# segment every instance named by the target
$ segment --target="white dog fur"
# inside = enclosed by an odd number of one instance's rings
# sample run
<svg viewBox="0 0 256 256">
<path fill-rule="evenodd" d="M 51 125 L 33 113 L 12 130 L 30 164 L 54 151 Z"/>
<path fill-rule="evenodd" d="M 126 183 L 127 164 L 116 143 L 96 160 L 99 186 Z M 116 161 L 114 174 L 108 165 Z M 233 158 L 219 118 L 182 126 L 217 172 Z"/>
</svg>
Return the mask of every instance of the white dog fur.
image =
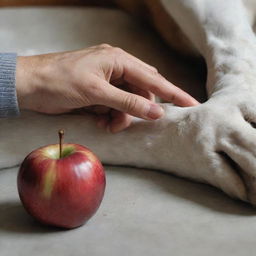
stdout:
<svg viewBox="0 0 256 256">
<path fill-rule="evenodd" d="M 113 135 L 96 127 L 93 117 L 89 116 L 86 123 L 81 115 L 65 115 L 51 116 L 25 111 L 16 119 L 0 119 L 1 130 L 0 165 L 1 169 L 19 164 L 27 154 L 38 146 L 56 141 L 56 132 L 60 127 L 64 127 L 69 135 L 67 141 L 77 141 L 90 147 L 99 157 L 106 164 L 134 166 L 161 170 L 202 182 L 218 187 L 231 196 L 256 205 L 256 131 L 253 126 L 256 119 L 256 40 L 253 28 L 256 11 L 256 2 L 252 0 L 161 0 L 169 14 L 176 22 L 191 42 L 193 46 L 206 60 L 208 73 L 207 81 L 208 101 L 196 107 L 184 108 L 177 107 L 170 104 L 163 104 L 165 111 L 165 115 L 162 119 L 152 122 L 136 119 L 131 127 L 121 133 Z M 77 131 L 74 134 L 68 131 Z M 51 123 L 51 128 L 46 124 Z"/>
</svg>

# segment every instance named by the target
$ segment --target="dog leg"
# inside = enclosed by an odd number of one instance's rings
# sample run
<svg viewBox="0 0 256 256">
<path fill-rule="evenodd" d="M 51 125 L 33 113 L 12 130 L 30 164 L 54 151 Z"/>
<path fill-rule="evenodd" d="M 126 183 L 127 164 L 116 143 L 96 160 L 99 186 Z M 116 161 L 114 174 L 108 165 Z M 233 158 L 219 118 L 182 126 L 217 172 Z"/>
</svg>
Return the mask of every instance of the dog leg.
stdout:
<svg viewBox="0 0 256 256">
<path fill-rule="evenodd" d="M 40 114 L 33 112 L 23 111 L 19 118 L 5 119 L 0 119 L 0 167 L 6 167 L 20 164 L 24 157 L 31 151 L 40 146 L 57 142 L 57 132 L 59 128 L 64 128 L 66 132 L 65 142 L 79 143 L 87 146 L 93 150 L 105 164 L 124 165 L 161 170 L 202 182 L 208 183 L 220 188 L 231 196 L 247 201 L 246 188 L 240 176 L 236 171 L 235 167 L 229 165 L 225 158 L 217 152 L 217 134 L 222 132 L 223 124 L 223 115 L 226 122 L 225 130 L 232 126 L 230 120 L 226 118 L 224 113 L 210 104 L 203 104 L 197 107 L 187 108 L 174 107 L 169 104 L 163 104 L 166 113 L 162 119 L 155 121 L 146 121 L 135 118 L 132 126 L 126 130 L 117 134 L 108 133 L 97 127 L 92 117 L 80 115 L 57 115 L 53 116 Z"/>
<path fill-rule="evenodd" d="M 256 44 L 256 40 L 252 28 L 252 24 L 255 14 L 245 8 L 248 6 L 249 1 L 235 0 L 217 0 L 213 1 L 209 0 L 161 0 L 163 5 L 201 55 L 205 58 L 208 71 L 207 88 L 210 99 L 193 113 L 193 125 L 197 125 L 194 122 L 199 122 L 201 126 L 194 129 L 200 129 L 199 134 L 204 130 L 205 136 L 198 138 L 200 143 L 204 139 L 204 144 L 209 143 L 209 139 L 214 146 L 215 151 L 224 162 L 214 173 L 208 177 L 209 181 L 213 179 L 216 173 L 221 173 L 220 179 L 225 179 L 225 173 L 222 167 L 223 164 L 228 165 L 243 181 L 245 185 L 248 198 L 252 203 L 256 204 L 256 186 L 255 182 L 256 172 L 256 133 L 255 129 L 256 117 Z M 200 152 L 193 152 L 194 156 Z M 201 159 L 206 158 L 202 154 Z"/>
</svg>

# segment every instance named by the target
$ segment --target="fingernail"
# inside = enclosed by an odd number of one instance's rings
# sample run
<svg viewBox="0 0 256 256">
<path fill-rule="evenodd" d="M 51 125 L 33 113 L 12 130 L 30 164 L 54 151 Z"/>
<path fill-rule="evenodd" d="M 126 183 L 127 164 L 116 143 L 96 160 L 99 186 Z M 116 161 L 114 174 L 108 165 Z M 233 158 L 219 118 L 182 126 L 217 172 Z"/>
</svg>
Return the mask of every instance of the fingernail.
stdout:
<svg viewBox="0 0 256 256">
<path fill-rule="evenodd" d="M 149 110 L 147 114 L 147 116 L 149 119 L 153 119 L 154 120 L 160 118 L 164 113 L 164 111 L 162 107 L 156 104 L 151 104 Z"/>
</svg>

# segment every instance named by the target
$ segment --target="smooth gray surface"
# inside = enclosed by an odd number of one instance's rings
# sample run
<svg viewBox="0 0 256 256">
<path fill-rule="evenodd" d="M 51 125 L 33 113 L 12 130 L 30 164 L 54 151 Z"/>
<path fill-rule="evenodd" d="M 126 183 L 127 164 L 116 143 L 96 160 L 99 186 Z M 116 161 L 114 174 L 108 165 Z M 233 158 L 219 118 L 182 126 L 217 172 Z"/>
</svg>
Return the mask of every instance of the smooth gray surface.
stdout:
<svg viewBox="0 0 256 256">
<path fill-rule="evenodd" d="M 231 199 L 222 193 L 209 186 L 195 183 L 168 175 L 147 170 L 119 167 L 106 167 L 107 181 L 106 193 L 102 205 L 94 217 L 85 225 L 77 229 L 68 231 L 58 230 L 42 226 L 30 218 L 23 209 L 18 198 L 16 186 L 16 178 L 17 168 L 6 169 L 0 171 L 0 256 L 28 256 L 32 255 L 41 256 L 45 255 L 80 256 L 88 255 L 93 256 L 103 255 L 110 256 L 128 255 L 141 256 L 169 255 L 180 256 L 188 255 L 197 256 L 203 255 L 212 256 L 245 256 L 254 254 L 256 227 L 255 221 L 256 211 L 246 204 Z M 122 47 L 132 53 L 155 66 L 172 81 L 185 88 L 199 99 L 203 99 L 204 93 L 198 86 L 203 83 L 198 78 L 196 66 L 188 63 L 184 63 L 171 53 L 155 34 L 141 24 L 119 11 L 91 9 L 0 9 L 0 51 L 17 51 L 21 54 L 32 54 L 75 49 L 105 42 Z M 193 86 L 198 89 L 192 90 Z"/>
<path fill-rule="evenodd" d="M 146 170 L 137 170 L 132 168 L 116 167 L 106 167 L 107 183 L 105 197 L 96 215 L 83 226 L 74 230 L 66 231 L 41 226 L 32 220 L 24 211 L 19 201 L 16 189 L 16 178 L 17 168 L 0 171 L 0 240 L 1 256 L 18 255 L 22 256 L 33 255 L 94 255 L 134 255 L 138 256 L 145 255 L 151 256 L 160 255 L 252 255 L 255 241 L 255 211 L 247 205 L 230 199 L 222 193 L 206 185 L 197 184 L 165 174 Z"/>
</svg>

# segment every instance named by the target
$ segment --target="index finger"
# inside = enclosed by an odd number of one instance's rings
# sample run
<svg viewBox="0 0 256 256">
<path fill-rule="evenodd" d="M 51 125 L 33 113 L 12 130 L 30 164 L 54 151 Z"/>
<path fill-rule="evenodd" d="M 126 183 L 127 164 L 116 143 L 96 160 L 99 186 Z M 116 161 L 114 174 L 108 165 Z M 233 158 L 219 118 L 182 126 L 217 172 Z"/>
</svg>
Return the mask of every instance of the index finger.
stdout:
<svg viewBox="0 0 256 256">
<path fill-rule="evenodd" d="M 198 105 L 200 103 L 187 93 L 167 80 L 156 71 L 147 68 L 131 58 L 126 59 L 128 60 L 123 60 L 123 63 L 119 63 L 123 65 L 123 72 L 122 76 L 125 81 L 131 84 L 133 84 L 142 89 L 147 90 L 153 93 L 163 99 L 176 105 L 185 107 Z M 122 58 L 118 60 L 122 62 Z"/>
</svg>

